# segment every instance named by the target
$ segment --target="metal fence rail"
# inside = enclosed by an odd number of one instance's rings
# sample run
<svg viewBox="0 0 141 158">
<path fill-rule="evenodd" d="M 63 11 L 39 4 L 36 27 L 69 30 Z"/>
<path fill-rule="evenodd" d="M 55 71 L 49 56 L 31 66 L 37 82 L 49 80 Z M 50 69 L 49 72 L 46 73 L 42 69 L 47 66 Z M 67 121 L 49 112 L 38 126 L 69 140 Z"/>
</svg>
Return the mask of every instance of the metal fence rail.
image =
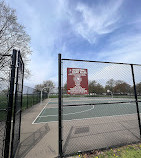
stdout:
<svg viewBox="0 0 141 158">
<path fill-rule="evenodd" d="M 92 151 L 98 149 L 103 149 L 118 146 L 134 143 L 140 142 L 141 132 L 140 118 L 141 106 L 141 78 L 139 74 L 141 73 L 141 65 L 137 64 L 120 63 L 82 60 L 65 59 L 61 59 L 61 55 L 59 53 L 59 60 L 58 64 L 59 68 L 59 83 L 58 81 L 59 89 L 59 103 L 58 117 L 59 123 L 59 156 L 61 157 L 75 154 L 88 151 Z M 88 69 L 88 85 L 89 93 L 84 95 L 74 94 L 67 94 L 67 68 Z"/>
</svg>

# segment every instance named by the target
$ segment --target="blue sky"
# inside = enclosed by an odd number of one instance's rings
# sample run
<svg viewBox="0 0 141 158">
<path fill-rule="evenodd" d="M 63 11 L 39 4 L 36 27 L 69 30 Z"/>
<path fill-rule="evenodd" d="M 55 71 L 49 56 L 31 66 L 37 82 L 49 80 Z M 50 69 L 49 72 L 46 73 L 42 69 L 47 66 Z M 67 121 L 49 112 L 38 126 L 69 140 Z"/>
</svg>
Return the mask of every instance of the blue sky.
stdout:
<svg viewBox="0 0 141 158">
<path fill-rule="evenodd" d="M 26 32 L 30 35 L 31 39 L 31 47 L 33 52 L 30 58 L 31 60 L 28 66 L 31 71 L 31 77 L 27 80 L 25 80 L 25 84 L 33 87 L 36 84 L 42 83 L 42 81 L 47 80 L 53 80 L 57 86 L 58 64 L 58 53 L 61 53 L 63 58 L 84 59 L 92 60 L 111 61 L 120 62 L 137 63 L 141 63 L 141 10 L 140 8 L 141 4 L 140 0 L 132 1 L 134 0 L 64 0 L 21 0 L 23 1 L 15 0 L 6 0 L 10 7 L 16 9 L 16 13 L 18 18 L 18 21 L 26 27 Z"/>
</svg>

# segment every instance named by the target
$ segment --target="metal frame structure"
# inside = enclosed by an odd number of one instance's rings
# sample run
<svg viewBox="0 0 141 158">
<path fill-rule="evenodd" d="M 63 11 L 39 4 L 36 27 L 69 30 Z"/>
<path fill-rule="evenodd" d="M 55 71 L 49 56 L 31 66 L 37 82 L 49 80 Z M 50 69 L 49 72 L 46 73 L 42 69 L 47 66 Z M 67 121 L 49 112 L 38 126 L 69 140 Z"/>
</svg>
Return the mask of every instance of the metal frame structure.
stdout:
<svg viewBox="0 0 141 158">
<path fill-rule="evenodd" d="M 14 49 L 12 55 L 11 75 L 10 78 L 10 88 L 9 92 L 8 109 L 7 115 L 6 128 L 6 134 L 4 150 L 4 158 L 14 158 L 16 151 L 17 148 L 19 144 L 20 140 L 20 135 L 21 119 L 22 101 L 23 82 L 24 70 L 24 64 L 21 57 L 20 53 L 21 52 Z M 18 128 L 18 136 L 16 144 L 14 144 L 14 139 L 16 135 L 15 133 L 15 129 L 17 125 L 15 124 L 17 113 L 19 114 L 19 118 L 18 122 L 19 127 Z M 21 86 L 20 92 L 20 96 L 18 96 L 18 92 L 19 84 L 21 84 L 20 86 Z M 20 107 L 18 111 L 16 111 L 16 109 L 18 105 L 18 103 L 20 104 L 19 107 Z M 21 82 L 22 83 L 19 83 L 19 77 L 21 77 Z M 21 67 L 21 76 L 19 73 Z M 13 127 L 12 124 L 12 117 L 13 119 Z M 14 109 L 14 113 L 12 114 L 13 109 Z M 19 103 L 19 98 L 17 97 L 20 97 L 20 101 Z M 16 84 L 15 82 L 16 80 Z M 15 99 L 15 101 L 13 100 Z M 15 95 L 15 98 L 14 97 Z"/>
<path fill-rule="evenodd" d="M 63 132 L 62 125 L 62 115 L 63 115 L 62 111 L 63 111 L 62 107 L 69 106 L 82 106 L 82 104 L 73 105 L 63 105 L 62 98 L 63 98 L 62 89 L 62 61 L 66 61 L 83 62 L 90 62 L 99 63 L 116 64 L 127 65 L 131 66 L 132 79 L 133 81 L 134 93 L 135 101 L 132 102 L 136 103 L 136 106 L 137 114 L 139 130 L 140 134 L 140 139 L 141 137 L 141 125 L 140 118 L 139 107 L 138 102 L 141 102 L 141 101 L 138 101 L 136 86 L 134 72 L 134 66 L 141 66 L 141 64 L 133 64 L 125 63 L 109 62 L 98 61 L 84 60 L 67 59 L 62 59 L 61 56 L 61 54 L 58 54 L 58 139 L 59 137 L 58 146 L 59 147 L 58 150 L 59 156 L 57 156 L 61 158 L 63 157 L 73 155 L 77 153 L 73 153 L 69 155 L 65 155 L 63 152 L 62 137 L 62 130 Z M 83 105 L 87 106 L 85 105 L 90 105 L 107 104 L 113 104 L 115 103 L 93 103 L 91 104 L 83 104 Z M 116 102 L 115 104 L 120 103 L 127 103 L 125 102 Z M 84 152 L 88 152 L 86 151 L 81 151 Z"/>
<path fill-rule="evenodd" d="M 42 99 L 43 101 L 42 95 L 43 97 L 43 91 L 44 89 L 48 89 L 48 87 L 45 87 L 41 89 L 41 97 L 40 95 L 41 99 L 41 101 L 40 101 L 42 105 Z M 48 99 L 49 97 L 49 92 L 48 94 Z"/>
<path fill-rule="evenodd" d="M 131 64 L 132 77 L 133 79 L 134 91 L 136 104 L 137 113 L 138 121 L 140 132 L 140 139 L 141 137 L 141 125 L 140 122 L 141 124 L 140 120 L 140 116 L 139 109 L 138 100 L 136 88 L 135 79 L 134 73 L 133 64 Z"/>
<path fill-rule="evenodd" d="M 13 105 L 14 93 L 14 89 L 15 75 L 16 63 L 17 51 L 15 50 L 13 50 L 12 61 L 11 70 L 11 74 L 10 87 L 9 94 L 8 109 L 7 117 L 6 130 L 6 135 L 5 142 L 4 157 L 7 158 L 9 157 L 10 139 L 11 135 L 10 136 L 11 131 L 11 127 L 12 113 Z"/>
<path fill-rule="evenodd" d="M 59 145 L 58 143 L 59 150 L 58 148 L 59 152 L 59 157 L 61 158 L 63 156 L 62 149 L 62 103 L 61 98 L 62 100 L 62 95 L 61 80 L 61 74 L 62 76 L 61 71 L 61 54 L 58 54 L 58 94 L 59 92 L 58 97 L 58 132 L 59 136 L 58 134 L 59 141 Z"/>
<path fill-rule="evenodd" d="M 16 153 L 17 148 L 20 142 L 20 136 L 21 120 L 22 104 L 22 98 L 23 86 L 24 70 L 24 64 L 21 57 L 20 52 L 21 51 L 16 52 L 18 53 L 17 62 L 16 82 L 15 95 L 14 109 L 13 122 L 12 136 L 11 147 L 11 151 L 10 158 L 14 158 L 14 157 Z"/>
</svg>

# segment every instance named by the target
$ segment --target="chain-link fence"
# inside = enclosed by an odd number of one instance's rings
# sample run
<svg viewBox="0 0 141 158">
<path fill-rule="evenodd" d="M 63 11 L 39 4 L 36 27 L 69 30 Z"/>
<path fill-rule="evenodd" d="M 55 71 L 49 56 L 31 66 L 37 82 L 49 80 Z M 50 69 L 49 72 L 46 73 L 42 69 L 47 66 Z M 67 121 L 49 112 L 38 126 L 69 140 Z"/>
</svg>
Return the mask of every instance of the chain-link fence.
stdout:
<svg viewBox="0 0 141 158">
<path fill-rule="evenodd" d="M 27 86 L 23 86 L 23 97 L 22 106 L 22 110 L 23 110 L 27 109 L 40 102 L 41 102 L 41 91 L 39 91 L 33 88 Z M 42 100 L 46 99 L 47 97 L 48 99 L 48 93 L 44 91 L 42 93 Z"/>
<path fill-rule="evenodd" d="M 24 66 L 20 53 L 20 51 L 14 50 L 13 49 L 13 53 L 10 54 L 12 55 L 0 55 L 0 157 L 4 158 L 3 157 L 7 158 L 9 157 L 13 158 L 16 152 L 20 139 L 20 133 L 21 115 L 21 111 L 22 111 L 40 102 L 41 100 L 41 92 L 40 92 L 35 89 L 29 87 L 23 86 L 23 80 Z M 47 93 L 43 91 L 42 94 L 42 100 L 43 100 L 48 97 Z M 9 155 L 10 151 L 12 153 Z"/>
<path fill-rule="evenodd" d="M 11 56 L 5 56 L 1 55 L 0 58 L 0 157 L 4 158 L 4 154 L 5 138 L 5 133 L 7 116 L 8 102 L 9 83 L 10 77 L 10 70 L 11 60 Z"/>
<path fill-rule="evenodd" d="M 16 65 L 17 69 L 16 68 L 16 73 L 15 77 L 16 75 L 15 82 L 16 80 L 15 93 L 14 107 L 13 112 L 13 123 L 12 134 L 11 149 L 11 153 L 10 158 L 14 158 L 14 157 L 16 153 L 16 151 L 20 141 L 20 136 L 21 120 L 22 104 L 22 98 L 23 86 L 24 70 L 24 64 L 20 54 L 20 50 L 18 53 L 15 52 L 15 56 L 17 54 L 17 61 Z"/>
<path fill-rule="evenodd" d="M 141 134 L 140 121 L 140 114 L 139 114 L 141 103 L 141 79 L 140 75 L 141 69 L 141 65 L 117 63 L 103 62 L 74 60 L 68 59 L 60 59 L 59 62 L 59 129 L 59 152 L 60 156 L 65 156 L 83 152 L 87 151 L 91 151 L 97 149 L 102 149 L 124 145 L 139 142 Z M 82 74 L 86 70 L 88 77 L 88 85 L 85 85 L 83 81 Z M 70 86 L 69 80 L 73 83 L 74 87 Z M 70 80 L 69 75 L 73 74 L 73 76 Z M 72 72 L 74 69 L 74 74 Z"/>
</svg>

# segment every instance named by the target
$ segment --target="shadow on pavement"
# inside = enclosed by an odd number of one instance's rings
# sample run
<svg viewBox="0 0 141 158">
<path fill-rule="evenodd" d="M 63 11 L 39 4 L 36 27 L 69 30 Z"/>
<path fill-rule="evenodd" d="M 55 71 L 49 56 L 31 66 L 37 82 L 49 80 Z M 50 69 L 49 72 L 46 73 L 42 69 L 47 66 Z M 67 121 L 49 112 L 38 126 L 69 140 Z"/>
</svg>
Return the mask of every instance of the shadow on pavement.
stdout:
<svg viewBox="0 0 141 158">
<path fill-rule="evenodd" d="M 46 124 L 40 128 L 29 136 L 23 141 L 20 143 L 16 156 L 16 158 L 24 158 L 31 149 L 45 136 L 50 130 L 49 126 L 47 125 L 49 124 Z"/>
</svg>

